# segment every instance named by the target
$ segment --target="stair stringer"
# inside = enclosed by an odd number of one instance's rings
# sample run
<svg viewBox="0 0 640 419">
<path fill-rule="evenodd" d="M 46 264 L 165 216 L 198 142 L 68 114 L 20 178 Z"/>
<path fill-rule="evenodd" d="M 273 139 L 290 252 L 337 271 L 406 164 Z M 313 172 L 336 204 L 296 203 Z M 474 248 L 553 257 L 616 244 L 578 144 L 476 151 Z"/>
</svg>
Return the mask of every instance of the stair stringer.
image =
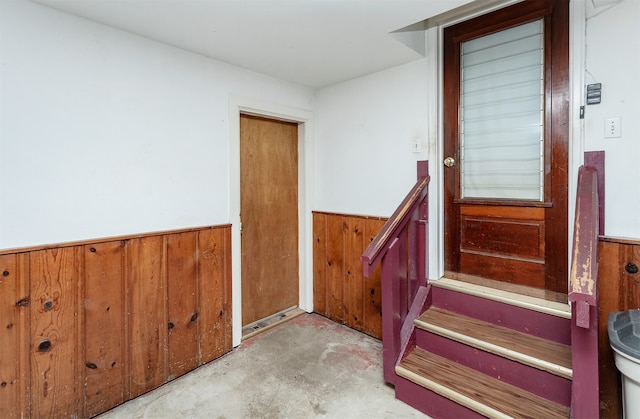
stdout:
<svg viewBox="0 0 640 419">
<path fill-rule="evenodd" d="M 400 334 L 401 341 L 400 348 L 400 353 L 395 362 L 394 368 L 415 348 L 416 344 L 415 320 L 426 310 L 432 305 L 432 298 L 431 285 L 419 286 L 410 308 L 403 323 Z"/>
</svg>

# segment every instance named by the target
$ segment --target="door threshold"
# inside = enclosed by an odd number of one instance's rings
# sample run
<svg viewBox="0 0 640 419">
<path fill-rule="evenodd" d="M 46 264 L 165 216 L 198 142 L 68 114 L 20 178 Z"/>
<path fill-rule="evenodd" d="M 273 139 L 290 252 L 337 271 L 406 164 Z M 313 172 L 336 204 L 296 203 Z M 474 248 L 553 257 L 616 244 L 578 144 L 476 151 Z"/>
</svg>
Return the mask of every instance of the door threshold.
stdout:
<svg viewBox="0 0 640 419">
<path fill-rule="evenodd" d="M 571 309 L 568 303 L 566 294 L 557 293 L 518 285 L 501 283 L 501 282 L 484 279 L 472 282 L 457 280 L 444 277 L 437 280 L 429 280 L 430 284 L 435 287 L 463 293 L 536 311 L 568 319 L 571 319 Z"/>
<path fill-rule="evenodd" d="M 242 332 L 242 341 L 254 336 L 257 334 L 267 330 L 294 318 L 307 312 L 295 306 L 250 324 L 243 327 Z"/>
</svg>

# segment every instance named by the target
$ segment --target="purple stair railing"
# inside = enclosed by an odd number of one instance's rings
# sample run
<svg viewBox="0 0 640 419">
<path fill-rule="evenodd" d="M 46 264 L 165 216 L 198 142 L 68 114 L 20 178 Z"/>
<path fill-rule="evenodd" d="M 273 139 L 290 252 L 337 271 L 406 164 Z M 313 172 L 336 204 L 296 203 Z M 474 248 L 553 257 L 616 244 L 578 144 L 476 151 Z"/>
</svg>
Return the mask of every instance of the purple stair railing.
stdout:
<svg viewBox="0 0 640 419">
<path fill-rule="evenodd" d="M 598 333 L 598 300 L 597 296 L 598 244 L 598 236 L 604 233 L 603 201 L 604 152 L 585 152 L 585 165 L 579 168 L 573 242 L 569 291 L 569 300 L 572 306 L 572 321 L 571 325 L 573 378 L 572 387 L 571 416 L 575 418 L 599 418 Z"/>
<path fill-rule="evenodd" d="M 428 259 L 427 253 L 428 201 L 428 186 L 430 178 L 428 174 L 428 162 L 421 160 L 418 164 L 418 180 L 411 190 L 362 255 L 364 274 L 367 278 L 381 262 L 383 368 L 385 381 L 395 384 L 395 367 L 411 344 L 413 320 L 420 315 L 427 298 L 427 283 Z"/>
</svg>

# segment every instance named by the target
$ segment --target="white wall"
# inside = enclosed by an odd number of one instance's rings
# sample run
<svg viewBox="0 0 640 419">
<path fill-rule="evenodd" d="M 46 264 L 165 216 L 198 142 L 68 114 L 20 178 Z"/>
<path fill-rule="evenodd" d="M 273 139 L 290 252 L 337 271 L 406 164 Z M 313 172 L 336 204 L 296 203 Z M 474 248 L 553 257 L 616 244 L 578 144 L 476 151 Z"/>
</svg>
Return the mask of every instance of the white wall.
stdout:
<svg viewBox="0 0 640 419">
<path fill-rule="evenodd" d="M 427 117 L 428 113 L 427 60 L 418 61 L 319 90 L 316 94 L 317 139 L 316 144 L 316 210 L 366 215 L 390 216 L 416 181 L 416 160 L 427 160 Z M 424 141 L 421 153 L 412 153 L 412 142 L 416 137 Z"/>
<path fill-rule="evenodd" d="M 612 236 L 640 238 L 640 21 L 640 0 L 625 0 L 610 6 L 594 8 L 591 1 L 586 1 L 586 35 L 585 84 L 602 83 L 602 100 L 600 104 L 586 106 L 585 123 L 585 150 L 605 150 L 606 191 L 605 212 L 605 234 Z M 622 136 L 618 138 L 604 139 L 604 120 L 611 117 L 621 117 Z"/>
<path fill-rule="evenodd" d="M 229 95 L 247 97 L 300 109 L 312 109 L 314 97 L 310 89 L 283 82 L 66 14 L 23 0 L 1 0 L 0 40 L 0 87 L 0 249 L 224 223 L 229 223 Z"/>
</svg>

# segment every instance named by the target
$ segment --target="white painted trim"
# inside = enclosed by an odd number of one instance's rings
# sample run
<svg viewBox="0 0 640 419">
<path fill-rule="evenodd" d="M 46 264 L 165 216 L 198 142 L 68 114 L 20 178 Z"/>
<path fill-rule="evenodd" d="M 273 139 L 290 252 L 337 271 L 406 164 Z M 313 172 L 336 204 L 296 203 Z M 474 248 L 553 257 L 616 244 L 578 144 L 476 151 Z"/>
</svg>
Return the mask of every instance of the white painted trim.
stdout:
<svg viewBox="0 0 640 419">
<path fill-rule="evenodd" d="M 570 271 L 571 261 L 573 250 L 573 240 L 576 199 L 578 169 L 584 162 L 585 138 L 584 119 L 580 119 L 579 113 L 580 107 L 584 105 L 585 90 L 586 22 L 586 7 L 584 1 L 570 1 L 569 34 L 570 95 L 569 100 L 569 142 L 568 205 L 568 259 L 567 263 Z M 570 284 L 570 276 L 566 279 Z"/>
<path fill-rule="evenodd" d="M 441 40 L 442 27 L 433 27 L 425 31 L 428 68 L 427 84 L 430 88 L 427 93 L 428 119 L 428 151 L 429 171 L 432 179 L 429 185 L 429 210 L 428 214 L 429 224 L 428 245 L 429 267 L 428 278 L 441 278 L 444 274 L 444 210 L 443 187 L 443 167 L 440 163 L 443 159 L 442 152 L 443 144 L 442 121 L 442 55 Z"/>
<path fill-rule="evenodd" d="M 448 26 L 451 26 L 497 10 L 502 9 L 514 4 L 521 2 L 525 0 L 486 0 L 483 2 L 471 2 L 457 8 L 445 12 L 438 16 L 433 17 L 426 20 L 426 28 L 436 26 L 442 29 Z"/>
<path fill-rule="evenodd" d="M 315 166 L 313 157 L 315 153 L 314 128 L 314 114 L 310 111 L 258 100 L 230 95 L 229 100 L 229 216 L 232 227 L 232 339 L 234 348 L 242 342 L 241 253 L 240 216 L 240 112 L 299 123 L 298 137 L 299 149 L 299 244 L 299 307 L 308 312 L 313 311 L 312 230 L 312 219 L 311 212 L 313 202 L 315 179 Z"/>
</svg>

